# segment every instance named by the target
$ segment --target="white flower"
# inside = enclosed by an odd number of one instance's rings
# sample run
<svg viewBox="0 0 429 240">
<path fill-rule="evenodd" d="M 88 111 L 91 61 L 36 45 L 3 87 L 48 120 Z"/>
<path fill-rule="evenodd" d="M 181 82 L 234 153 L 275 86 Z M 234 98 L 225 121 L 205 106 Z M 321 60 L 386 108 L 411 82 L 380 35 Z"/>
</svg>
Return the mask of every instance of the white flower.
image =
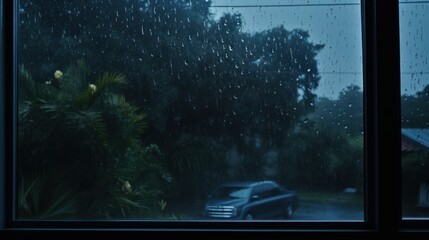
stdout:
<svg viewBox="0 0 429 240">
<path fill-rule="evenodd" d="M 56 70 L 54 74 L 55 79 L 59 79 L 63 76 L 63 72 L 59 70 Z"/>
<path fill-rule="evenodd" d="M 132 191 L 132 188 L 130 183 L 128 182 L 130 181 L 124 181 L 122 186 L 122 190 L 124 193 L 128 193 Z"/>
<path fill-rule="evenodd" d="M 97 88 L 95 84 L 89 84 L 88 88 L 93 95 L 96 91 L 97 89 Z"/>
</svg>

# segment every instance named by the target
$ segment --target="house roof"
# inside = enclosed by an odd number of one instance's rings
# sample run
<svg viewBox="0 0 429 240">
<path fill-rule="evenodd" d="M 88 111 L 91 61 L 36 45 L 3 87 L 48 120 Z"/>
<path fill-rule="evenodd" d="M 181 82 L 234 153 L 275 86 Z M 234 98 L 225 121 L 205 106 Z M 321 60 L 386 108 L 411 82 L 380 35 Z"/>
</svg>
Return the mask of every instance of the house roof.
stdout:
<svg viewBox="0 0 429 240">
<path fill-rule="evenodd" d="M 410 151 L 421 150 L 425 150 L 429 151 L 429 128 L 403 128 L 401 129 L 402 135 L 402 151 Z"/>
</svg>

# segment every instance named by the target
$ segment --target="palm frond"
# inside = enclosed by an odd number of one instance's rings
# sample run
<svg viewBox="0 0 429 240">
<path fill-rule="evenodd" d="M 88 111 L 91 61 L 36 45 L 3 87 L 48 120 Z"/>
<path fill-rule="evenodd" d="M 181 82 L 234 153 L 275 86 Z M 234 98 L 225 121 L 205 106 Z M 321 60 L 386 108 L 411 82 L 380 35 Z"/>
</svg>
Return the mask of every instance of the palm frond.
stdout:
<svg viewBox="0 0 429 240">
<path fill-rule="evenodd" d="M 18 99 L 23 100 L 31 99 L 35 97 L 36 95 L 36 90 L 35 83 L 30 73 L 26 70 L 24 66 L 20 65 L 18 72 L 18 81 L 19 85 L 18 92 Z"/>
<path fill-rule="evenodd" d="M 47 117 L 52 120 L 55 120 L 64 115 L 64 113 L 68 110 L 67 107 L 62 104 L 52 103 L 45 102 L 42 104 L 40 104 L 40 110 L 44 112 L 46 117 Z"/>
<path fill-rule="evenodd" d="M 124 97 L 113 93 L 111 87 L 126 82 L 123 74 L 108 73 L 101 75 L 94 84 L 88 85 L 89 75 L 80 71 L 81 67 L 68 70 L 61 79 L 61 89 L 55 89 L 48 85 L 42 84 L 28 87 L 35 92 L 31 98 L 20 100 L 18 108 L 19 124 L 20 174 L 27 177 L 28 185 L 21 183 L 19 194 L 19 217 L 45 219 L 71 218 L 75 213 L 82 217 L 101 218 L 128 217 L 137 212 L 142 216 L 155 211 L 159 208 L 160 185 L 168 174 L 159 160 L 161 155 L 158 147 L 154 145 L 144 147 L 141 141 L 141 135 L 146 127 L 146 115 L 139 112 L 138 108 L 128 103 Z M 118 179 L 125 179 L 131 183 L 133 189 L 125 192 Z M 56 167 L 68 170 L 60 176 L 45 175 L 48 170 L 55 172 Z M 31 79 L 30 73 L 23 71 L 23 79 Z M 39 175 L 32 179 L 27 174 L 35 172 Z M 37 87 L 45 91 L 47 95 L 37 93 Z"/>
<path fill-rule="evenodd" d="M 108 98 L 107 103 L 108 107 L 110 107 L 110 112 L 115 115 L 120 124 L 124 126 L 124 130 L 127 130 L 126 135 L 130 135 L 134 137 L 138 136 L 143 133 L 146 127 L 146 121 L 145 123 L 146 115 L 144 114 L 138 113 L 138 108 L 132 105 L 127 102 L 124 96 L 112 95 Z"/>
<path fill-rule="evenodd" d="M 31 110 L 32 106 L 32 102 L 30 101 L 21 101 L 18 105 L 18 123 L 22 123 L 27 117 Z"/>
<path fill-rule="evenodd" d="M 126 78 L 123 74 L 111 73 L 105 73 L 97 80 L 95 84 L 89 84 L 87 88 L 83 91 L 77 99 L 77 106 L 79 107 L 88 108 L 92 106 L 97 100 L 108 88 L 118 84 L 122 84 L 126 82 Z"/>
<path fill-rule="evenodd" d="M 70 111 L 66 113 L 66 123 L 69 129 L 74 132 L 80 134 L 83 142 L 86 142 L 95 146 L 100 146 L 101 149 L 107 141 L 107 130 L 104 121 L 100 112 L 88 110 L 83 110 L 81 111 Z"/>
<path fill-rule="evenodd" d="M 71 191 L 65 191 L 62 193 L 58 194 L 56 198 L 54 199 L 53 200 L 49 208 L 45 210 L 41 216 L 40 214 L 40 218 L 46 219 L 50 219 L 55 218 L 58 216 L 64 216 L 68 215 L 72 217 L 74 212 L 76 212 L 76 208 L 78 203 L 77 198 L 73 197 Z"/>
<path fill-rule="evenodd" d="M 117 198 L 118 204 L 118 206 L 123 207 L 133 207 L 138 208 L 143 207 L 143 208 L 146 206 L 142 206 L 137 202 L 133 201 L 128 198 L 121 196 Z"/>
<path fill-rule="evenodd" d="M 47 219 L 70 218 L 77 212 L 77 196 L 73 195 L 67 186 L 54 177 L 57 173 L 53 174 L 41 175 L 33 178 L 27 187 L 23 178 L 21 180 L 20 188 L 18 192 L 18 208 L 19 216 L 23 218 L 40 219 Z"/>
</svg>

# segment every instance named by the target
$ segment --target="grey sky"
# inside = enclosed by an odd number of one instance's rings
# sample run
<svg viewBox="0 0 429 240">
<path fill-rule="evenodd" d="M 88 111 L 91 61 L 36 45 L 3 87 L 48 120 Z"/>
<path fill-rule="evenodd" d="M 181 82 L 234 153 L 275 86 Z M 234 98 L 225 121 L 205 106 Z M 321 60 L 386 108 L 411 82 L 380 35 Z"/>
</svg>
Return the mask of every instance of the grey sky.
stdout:
<svg viewBox="0 0 429 240">
<path fill-rule="evenodd" d="M 323 6 L 263 7 L 233 7 L 211 8 L 217 19 L 225 12 L 241 12 L 244 24 L 243 31 L 252 32 L 265 30 L 281 25 L 290 30 L 298 28 L 309 31 L 311 43 L 325 43 L 325 47 L 317 56 L 319 71 L 322 77 L 319 87 L 316 91 L 318 95 L 334 99 L 338 97 L 338 93 L 348 85 L 353 84 L 362 87 L 363 83 L 362 74 L 362 42 L 360 5 L 336 5 L 326 6 L 330 4 L 357 3 L 360 1 L 334 0 L 212 0 L 214 6 L 225 5 L 229 6 L 254 5 L 323 4 Z M 429 66 L 428 60 L 429 44 L 429 7 L 428 3 L 407 4 L 401 3 L 400 7 L 401 35 L 401 55 L 402 83 L 401 88 L 402 94 L 412 94 L 422 89 L 424 85 L 429 84 L 428 78 Z"/>
<path fill-rule="evenodd" d="M 429 84 L 429 65 L 428 61 L 429 53 L 429 2 L 425 0 L 425 3 L 411 4 L 400 4 L 400 23 L 401 45 L 401 78 L 402 76 L 401 86 L 402 94 L 406 94 L 410 95 L 415 93 L 417 91 L 421 91 L 425 85 Z"/>
</svg>

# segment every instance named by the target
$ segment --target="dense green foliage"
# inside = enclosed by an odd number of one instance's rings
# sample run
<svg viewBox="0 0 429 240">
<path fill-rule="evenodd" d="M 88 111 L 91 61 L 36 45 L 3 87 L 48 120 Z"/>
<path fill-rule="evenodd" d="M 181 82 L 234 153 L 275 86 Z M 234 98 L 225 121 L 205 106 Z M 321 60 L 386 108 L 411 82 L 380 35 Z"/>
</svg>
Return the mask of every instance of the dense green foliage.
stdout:
<svg viewBox="0 0 429 240">
<path fill-rule="evenodd" d="M 324 98 L 320 98 L 315 104 L 315 111 L 302 118 L 298 124 L 298 128 L 286 138 L 287 142 L 281 150 L 280 170 L 282 170 L 286 173 L 279 176 L 285 182 L 289 182 L 290 185 L 309 190 L 315 189 L 332 191 L 333 190 L 342 190 L 347 187 L 355 187 L 362 192 L 363 188 L 363 162 L 364 158 L 363 151 L 363 95 L 357 86 L 348 86 L 345 90 L 341 91 L 337 100 L 331 100 Z"/>
<path fill-rule="evenodd" d="M 59 77 L 45 83 L 36 83 L 24 68 L 20 68 L 19 83 L 20 87 L 18 121 L 18 143 L 19 160 L 18 165 L 19 193 L 19 213 L 21 217 L 52 218 L 71 217 L 98 218 L 138 217 L 137 212 L 153 213 L 160 209 L 156 204 L 161 197 L 160 188 L 168 182 L 168 173 L 163 169 L 162 158 L 157 145 L 144 145 L 140 139 L 145 127 L 145 115 L 138 113 L 138 109 L 126 102 L 125 97 L 113 93 L 112 86 L 125 83 L 125 76 L 117 74 L 105 74 L 93 83 L 77 73 L 81 72 L 82 61 L 78 66 L 74 66 Z M 58 81 L 58 88 L 54 87 L 53 81 Z"/>
<path fill-rule="evenodd" d="M 233 180 L 276 179 L 289 188 L 303 188 L 311 190 L 341 190 L 345 187 L 361 187 L 363 150 L 362 137 L 362 92 L 353 85 L 341 93 L 338 100 L 318 99 L 314 93 L 320 81 L 316 58 L 323 45 L 310 43 L 308 32 L 300 29 L 288 30 L 281 26 L 253 34 L 242 31 L 242 17 L 238 14 L 227 14 L 216 20 L 210 13 L 211 1 L 166 0 L 116 1 L 103 0 L 47 1 L 30 1 L 22 0 L 20 15 L 20 62 L 23 66 L 19 86 L 19 173 L 21 185 L 22 217 L 51 216 L 31 204 L 37 189 L 68 189 L 50 196 L 52 200 L 44 200 L 47 206 L 57 198 L 65 215 L 79 217 L 156 217 L 160 210 L 184 203 L 196 203 L 206 196 L 220 183 Z M 56 69 L 68 69 L 60 79 L 52 78 Z M 72 64 L 78 59 L 83 59 L 89 63 Z M 127 191 L 126 181 L 132 185 L 132 191 Z M 111 74 L 98 75 L 105 72 L 118 72 L 123 74 Z"/>
<path fill-rule="evenodd" d="M 429 84 L 423 90 L 416 93 L 416 95 L 403 95 L 401 98 L 402 123 L 402 126 L 406 128 L 429 128 Z"/>
</svg>

